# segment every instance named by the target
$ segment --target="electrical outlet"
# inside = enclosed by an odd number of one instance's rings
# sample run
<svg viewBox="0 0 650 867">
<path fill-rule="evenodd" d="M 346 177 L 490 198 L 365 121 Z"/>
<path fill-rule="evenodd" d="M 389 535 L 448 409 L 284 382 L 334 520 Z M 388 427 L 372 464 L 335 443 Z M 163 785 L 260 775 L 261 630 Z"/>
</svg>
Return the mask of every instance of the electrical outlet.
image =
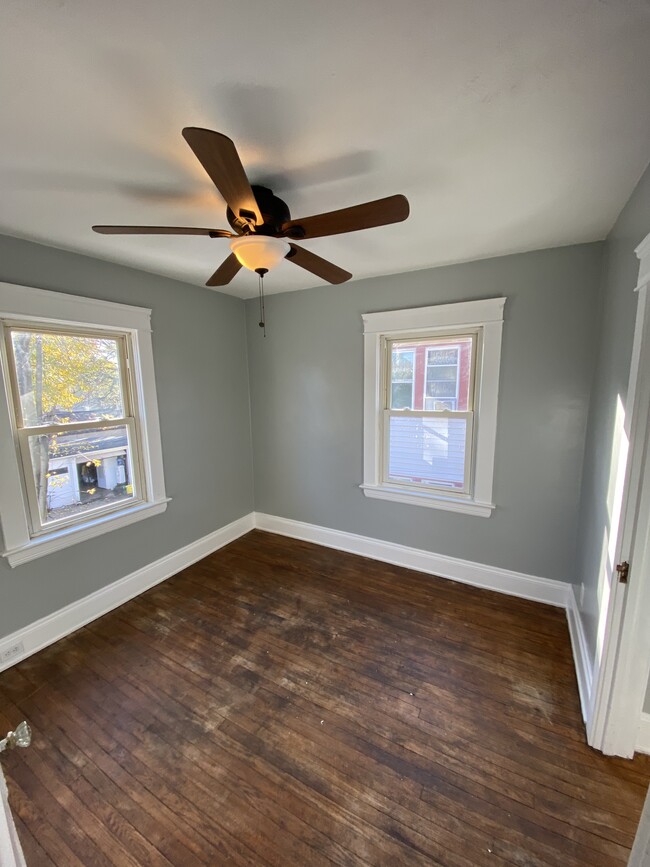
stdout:
<svg viewBox="0 0 650 867">
<path fill-rule="evenodd" d="M 3 649 L 0 653 L 0 664 L 11 660 L 24 654 L 24 646 L 23 642 L 18 642 Z"/>
</svg>

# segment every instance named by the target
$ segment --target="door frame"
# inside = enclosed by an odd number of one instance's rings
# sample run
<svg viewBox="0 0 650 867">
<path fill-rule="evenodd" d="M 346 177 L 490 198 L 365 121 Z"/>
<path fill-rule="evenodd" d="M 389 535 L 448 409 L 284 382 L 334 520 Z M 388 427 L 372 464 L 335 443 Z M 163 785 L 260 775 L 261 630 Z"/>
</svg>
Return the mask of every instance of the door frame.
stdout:
<svg viewBox="0 0 650 867">
<path fill-rule="evenodd" d="M 26 867 L 22 848 L 16 830 L 8 800 L 8 792 L 2 768 L 0 765 L 0 857 L 3 867 Z"/>
<path fill-rule="evenodd" d="M 650 634 L 644 612 L 650 611 L 650 291 L 650 235 L 634 250 L 640 261 L 639 279 L 635 291 L 637 295 L 637 311 L 625 413 L 624 434 L 629 443 L 624 478 L 620 520 L 616 536 L 613 563 L 630 562 L 628 584 L 622 583 L 612 574 L 608 601 L 600 613 L 599 633 L 602 637 L 602 653 L 595 659 L 590 711 L 587 722 L 587 737 L 589 744 L 607 754 L 632 757 L 635 751 L 650 669 Z"/>
</svg>

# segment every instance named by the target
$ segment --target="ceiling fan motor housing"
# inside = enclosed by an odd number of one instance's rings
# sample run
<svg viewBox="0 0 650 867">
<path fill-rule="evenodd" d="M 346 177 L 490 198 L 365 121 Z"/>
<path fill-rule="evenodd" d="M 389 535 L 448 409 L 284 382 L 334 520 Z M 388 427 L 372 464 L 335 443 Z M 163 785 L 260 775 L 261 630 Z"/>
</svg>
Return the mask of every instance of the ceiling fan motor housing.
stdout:
<svg viewBox="0 0 650 867">
<path fill-rule="evenodd" d="M 285 202 L 275 195 L 269 188 L 258 185 L 251 186 L 253 192 L 264 221 L 261 225 L 256 224 L 253 233 L 274 236 L 281 235 L 281 228 L 283 224 L 291 219 L 289 208 Z M 241 231 L 242 222 L 229 206 L 226 212 L 227 221 L 235 231 Z M 240 217 L 247 217 L 243 213 Z"/>
</svg>

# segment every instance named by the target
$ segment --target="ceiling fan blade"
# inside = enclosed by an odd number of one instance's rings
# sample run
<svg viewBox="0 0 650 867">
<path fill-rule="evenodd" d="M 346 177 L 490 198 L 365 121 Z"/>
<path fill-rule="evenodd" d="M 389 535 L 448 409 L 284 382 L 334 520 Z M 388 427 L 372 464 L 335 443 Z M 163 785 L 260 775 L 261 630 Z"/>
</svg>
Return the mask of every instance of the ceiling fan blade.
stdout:
<svg viewBox="0 0 650 867">
<path fill-rule="evenodd" d="M 282 234 L 297 239 L 321 237 L 335 234 L 351 232 L 389 224 L 405 220 L 409 215 L 410 210 L 408 201 L 404 195 L 396 195 L 335 211 L 286 222 L 282 227 Z"/>
<path fill-rule="evenodd" d="M 233 252 L 231 255 L 227 257 L 206 283 L 206 286 L 223 286 L 228 284 L 234 277 L 242 267 Z"/>
<path fill-rule="evenodd" d="M 339 284 L 345 282 L 351 278 L 352 274 L 317 255 L 312 252 L 291 243 L 291 249 L 285 258 L 290 261 L 332 284 Z"/>
<path fill-rule="evenodd" d="M 92 225 L 93 231 L 103 234 L 149 234 L 172 235 L 197 235 L 208 236 L 214 238 L 233 238 L 238 236 L 227 230 L 204 228 L 181 227 L 161 226 L 125 226 L 103 225 Z"/>
<path fill-rule="evenodd" d="M 264 222 L 250 184 L 234 144 L 227 136 L 217 132 L 200 128 L 188 127 L 183 129 L 182 134 L 232 211 L 237 216 L 245 216 L 249 213 L 259 226 Z"/>
</svg>

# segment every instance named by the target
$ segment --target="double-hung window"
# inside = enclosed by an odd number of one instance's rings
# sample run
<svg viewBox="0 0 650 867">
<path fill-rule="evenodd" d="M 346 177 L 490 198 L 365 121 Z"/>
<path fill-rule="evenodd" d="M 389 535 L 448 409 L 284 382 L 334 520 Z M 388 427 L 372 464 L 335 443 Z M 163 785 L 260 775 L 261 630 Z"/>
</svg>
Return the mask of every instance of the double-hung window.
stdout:
<svg viewBox="0 0 650 867">
<path fill-rule="evenodd" d="M 492 492 L 500 354 L 504 298 L 364 315 L 365 363 L 364 430 L 364 492 L 367 496 L 487 516 L 493 511 Z"/>
<path fill-rule="evenodd" d="M 416 359 L 415 372 L 424 371 L 420 388 L 412 390 L 416 397 L 407 404 L 396 399 L 395 391 L 384 390 L 383 425 L 383 478 L 391 482 L 418 490 L 469 493 L 474 415 L 474 376 L 479 332 L 467 334 L 402 338 L 396 339 L 385 338 L 385 359 L 390 369 L 387 373 L 386 382 L 392 377 L 401 356 L 408 353 Z M 461 355 L 466 361 L 461 385 L 460 364 L 449 363 L 432 365 L 431 361 L 457 362 Z"/>
<path fill-rule="evenodd" d="M 87 515 L 119 510 L 130 502 L 141 502 L 144 497 L 144 485 L 139 455 L 136 410 L 133 404 L 134 384 L 131 374 L 129 333 L 94 332 L 86 329 L 54 329 L 39 325 L 8 321 L 3 324 L 13 402 L 16 436 L 23 472 L 33 534 L 38 535 L 52 528 L 83 523 Z"/>
<path fill-rule="evenodd" d="M 159 512 L 166 507 L 153 369 L 148 310 L 0 283 L 1 361 L 6 401 L 0 401 L 0 470 L 3 480 L 0 496 L 0 514 L 6 554 L 11 566 Z"/>
</svg>

